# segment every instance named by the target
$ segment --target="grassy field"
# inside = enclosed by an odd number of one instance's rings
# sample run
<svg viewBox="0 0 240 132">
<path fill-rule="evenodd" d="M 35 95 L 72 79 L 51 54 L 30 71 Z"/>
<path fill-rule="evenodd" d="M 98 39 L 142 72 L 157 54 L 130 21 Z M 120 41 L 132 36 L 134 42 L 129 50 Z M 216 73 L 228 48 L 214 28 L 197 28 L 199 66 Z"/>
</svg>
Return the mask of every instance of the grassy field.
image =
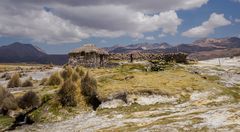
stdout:
<svg viewBox="0 0 240 132">
<path fill-rule="evenodd" d="M 90 73 L 96 77 L 98 82 L 98 91 L 99 95 L 103 100 L 110 96 L 110 95 L 115 94 L 121 92 L 125 92 L 131 94 L 157 94 L 161 95 L 174 96 L 187 92 L 209 90 L 222 87 L 220 85 L 210 80 L 202 78 L 202 77 L 196 74 L 193 74 L 180 67 L 174 67 L 164 71 L 156 72 L 149 72 L 143 71 L 143 67 L 134 65 L 132 66 L 115 68 L 113 69 L 90 69 Z"/>
</svg>

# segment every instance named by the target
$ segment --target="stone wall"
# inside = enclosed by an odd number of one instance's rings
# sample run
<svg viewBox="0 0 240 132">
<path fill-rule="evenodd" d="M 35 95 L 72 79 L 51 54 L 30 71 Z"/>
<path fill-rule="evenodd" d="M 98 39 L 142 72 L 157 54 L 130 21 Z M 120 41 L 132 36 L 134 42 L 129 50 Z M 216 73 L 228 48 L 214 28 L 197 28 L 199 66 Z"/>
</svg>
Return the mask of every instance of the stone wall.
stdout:
<svg viewBox="0 0 240 132">
<path fill-rule="evenodd" d="M 100 55 L 94 52 L 90 53 L 82 54 L 81 53 L 77 54 L 73 54 L 69 55 L 69 60 L 68 64 L 72 65 L 73 66 L 79 65 L 87 67 L 102 67 L 106 65 L 108 61 L 107 60 L 107 55 Z"/>
<path fill-rule="evenodd" d="M 144 53 L 133 53 L 132 56 L 134 61 L 138 61 L 151 60 L 163 60 L 167 62 L 176 61 L 174 62 L 181 63 L 186 63 L 187 61 L 187 57 L 188 55 L 184 53 L 174 53 L 160 54 Z M 125 60 L 130 61 L 131 59 L 131 54 L 110 54 L 109 59 L 110 60 Z"/>
</svg>

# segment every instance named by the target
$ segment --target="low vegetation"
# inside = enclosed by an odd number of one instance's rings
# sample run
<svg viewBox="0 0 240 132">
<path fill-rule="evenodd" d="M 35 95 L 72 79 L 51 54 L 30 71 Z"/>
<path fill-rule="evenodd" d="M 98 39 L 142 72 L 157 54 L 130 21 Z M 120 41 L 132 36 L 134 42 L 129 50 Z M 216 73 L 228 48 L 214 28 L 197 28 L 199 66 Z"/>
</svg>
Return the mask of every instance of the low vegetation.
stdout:
<svg viewBox="0 0 240 132">
<path fill-rule="evenodd" d="M 35 92 L 31 91 L 27 91 L 29 92 L 26 92 L 23 96 L 18 99 L 18 106 L 23 109 L 31 108 L 35 108 L 39 106 L 40 104 L 40 100 L 38 96 Z"/>
<path fill-rule="evenodd" d="M 76 84 L 70 79 L 69 79 L 65 81 L 62 86 L 58 93 L 58 95 L 60 99 L 61 104 L 64 106 L 77 106 L 78 100 L 77 102 L 79 95 L 77 95 L 81 92 L 78 91 L 78 88 Z"/>
<path fill-rule="evenodd" d="M 74 71 L 73 70 L 70 66 L 66 66 L 65 68 L 61 73 L 61 77 L 65 80 L 69 79 L 69 77 L 70 79 Z"/>
<path fill-rule="evenodd" d="M 32 87 L 33 85 L 32 79 L 30 78 L 26 80 L 22 83 L 22 87 Z"/>
<path fill-rule="evenodd" d="M 85 76 L 82 78 L 81 83 L 81 91 L 84 96 L 90 96 L 88 97 L 96 96 L 97 94 L 97 83 L 96 79 L 89 75 L 88 71 Z"/>
<path fill-rule="evenodd" d="M 40 85 L 46 85 L 48 82 L 48 78 L 43 78 L 40 82 L 39 86 Z"/>
<path fill-rule="evenodd" d="M 81 77 L 85 76 L 83 75 L 85 74 L 83 69 L 78 66 L 78 67 L 75 68 L 75 70 L 79 75 Z"/>
<path fill-rule="evenodd" d="M 4 88 L 0 86 L 0 112 L 1 110 L 3 114 L 7 114 L 9 110 L 15 110 L 17 109 L 17 105 L 16 100 L 13 95 Z"/>
<path fill-rule="evenodd" d="M 48 83 L 47 84 L 51 86 L 57 85 L 61 85 L 62 81 L 62 79 L 58 72 L 54 72 L 56 73 L 52 74 L 48 80 Z"/>
<path fill-rule="evenodd" d="M 20 87 L 21 86 L 21 82 L 19 73 L 15 73 L 9 81 L 7 87 L 9 88 Z"/>
<path fill-rule="evenodd" d="M 77 82 L 80 78 L 79 74 L 78 74 L 75 72 L 73 73 L 71 78 L 73 82 Z"/>
</svg>

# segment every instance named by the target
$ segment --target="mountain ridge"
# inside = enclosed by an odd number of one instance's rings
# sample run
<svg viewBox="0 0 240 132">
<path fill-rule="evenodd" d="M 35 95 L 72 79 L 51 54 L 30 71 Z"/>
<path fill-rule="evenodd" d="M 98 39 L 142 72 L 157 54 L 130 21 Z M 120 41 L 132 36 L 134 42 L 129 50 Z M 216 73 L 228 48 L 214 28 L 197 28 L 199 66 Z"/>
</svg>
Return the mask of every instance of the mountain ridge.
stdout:
<svg viewBox="0 0 240 132">
<path fill-rule="evenodd" d="M 16 42 L 11 44 L 2 46 L 0 48 L 0 63 L 34 63 L 47 64 L 51 63 L 59 65 L 65 64 L 68 60 L 68 56 L 66 55 L 50 55 L 45 52 L 40 48 L 31 44 L 25 44 L 18 42 Z"/>
</svg>

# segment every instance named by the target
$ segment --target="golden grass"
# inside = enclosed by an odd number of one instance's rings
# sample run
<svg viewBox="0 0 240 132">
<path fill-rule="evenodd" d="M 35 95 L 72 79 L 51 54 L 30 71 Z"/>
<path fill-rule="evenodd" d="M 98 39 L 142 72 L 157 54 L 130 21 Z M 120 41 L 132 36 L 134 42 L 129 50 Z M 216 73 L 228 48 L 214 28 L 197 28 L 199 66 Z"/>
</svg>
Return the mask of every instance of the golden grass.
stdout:
<svg viewBox="0 0 240 132">
<path fill-rule="evenodd" d="M 91 69 L 90 72 L 97 78 L 98 84 L 98 94 L 102 99 L 106 99 L 109 95 L 120 92 L 124 92 L 136 94 L 147 93 L 152 93 L 164 95 L 169 95 L 173 96 L 180 93 L 185 92 L 190 92 L 194 90 L 200 90 L 198 91 L 214 88 L 221 87 L 221 86 L 213 82 L 204 79 L 200 76 L 195 74 L 190 73 L 184 69 L 179 68 L 158 72 L 146 72 L 126 70 L 124 71 L 118 68 L 112 69 Z M 132 76 L 133 78 L 128 79 L 129 76 Z"/>
</svg>

